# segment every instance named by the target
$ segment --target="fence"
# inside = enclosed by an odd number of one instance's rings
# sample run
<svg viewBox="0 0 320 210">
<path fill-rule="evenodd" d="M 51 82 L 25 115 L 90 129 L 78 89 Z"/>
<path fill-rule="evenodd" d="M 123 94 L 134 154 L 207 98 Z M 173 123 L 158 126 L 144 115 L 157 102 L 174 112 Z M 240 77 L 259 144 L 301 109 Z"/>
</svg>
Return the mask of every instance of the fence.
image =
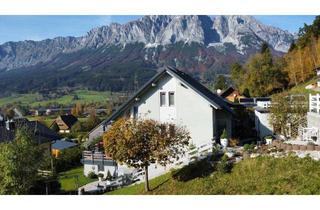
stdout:
<svg viewBox="0 0 320 210">
<path fill-rule="evenodd" d="M 315 113 L 320 114 L 320 94 L 311 95 L 310 93 L 309 98 L 309 111 Z"/>
</svg>

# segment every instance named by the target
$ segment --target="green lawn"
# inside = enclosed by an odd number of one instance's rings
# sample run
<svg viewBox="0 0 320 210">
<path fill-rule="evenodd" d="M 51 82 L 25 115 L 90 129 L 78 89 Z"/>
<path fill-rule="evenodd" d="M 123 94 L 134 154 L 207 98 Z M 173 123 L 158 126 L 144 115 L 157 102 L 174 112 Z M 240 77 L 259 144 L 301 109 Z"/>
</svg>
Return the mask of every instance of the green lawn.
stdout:
<svg viewBox="0 0 320 210">
<path fill-rule="evenodd" d="M 72 169 L 68 171 L 60 173 L 58 178 L 59 182 L 61 185 L 61 190 L 66 191 L 72 191 L 77 190 L 77 181 L 76 177 L 78 177 L 78 181 L 79 187 L 91 182 L 98 180 L 96 179 L 92 179 L 88 178 L 83 175 L 83 167 L 79 167 L 79 168 Z"/>
<path fill-rule="evenodd" d="M 137 184 L 123 188 L 113 191 L 112 191 L 105 194 L 112 195 L 129 195 L 144 194 L 144 183 L 139 183 L 141 184 Z M 171 178 L 171 174 L 169 173 L 163 175 L 153 179 L 149 182 L 151 190 L 152 189 L 154 189 L 160 186 Z"/>
<path fill-rule="evenodd" d="M 245 194 L 253 195 L 266 194 L 270 195 L 277 194 L 281 195 L 286 194 L 296 194 L 301 195 L 320 194 L 320 162 L 307 158 L 302 159 L 297 157 L 276 158 L 268 157 L 261 157 L 253 159 L 246 159 L 235 165 L 230 173 L 223 173 L 215 171 L 208 176 L 195 178 L 188 181 L 180 181 L 173 179 L 169 173 L 151 180 L 151 192 L 147 193 L 143 192 L 143 184 L 131 186 L 107 193 L 108 195 L 147 194 L 180 194 L 184 195 L 197 194 L 220 194 L 224 195 Z"/>
<path fill-rule="evenodd" d="M 37 93 L 27 94 L 14 94 L 10 96 L 2 98 L 0 98 L 0 106 L 3 106 L 7 104 L 17 103 L 21 103 L 24 105 L 29 105 L 32 107 L 42 106 L 46 106 L 51 103 L 57 103 L 61 105 L 67 105 L 74 104 L 78 102 L 82 103 L 101 102 L 106 102 L 108 98 L 112 97 L 111 96 L 110 92 L 104 92 L 85 90 L 76 90 L 68 95 L 60 96 L 62 97 L 53 98 L 49 99 L 44 97 Z M 78 96 L 78 100 L 74 100 L 74 95 Z M 114 96 L 116 96 L 116 93 L 114 93 Z"/>
</svg>

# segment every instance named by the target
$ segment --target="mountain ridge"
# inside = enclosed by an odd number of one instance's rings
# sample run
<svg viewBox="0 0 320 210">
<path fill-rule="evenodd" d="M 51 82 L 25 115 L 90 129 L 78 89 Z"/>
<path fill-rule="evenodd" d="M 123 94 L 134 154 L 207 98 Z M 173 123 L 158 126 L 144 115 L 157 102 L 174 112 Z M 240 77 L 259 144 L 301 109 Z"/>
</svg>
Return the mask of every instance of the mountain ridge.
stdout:
<svg viewBox="0 0 320 210">
<path fill-rule="evenodd" d="M 125 47 L 126 44 L 139 43 L 145 44 L 147 48 L 159 46 L 160 45 L 164 46 L 180 42 L 189 43 L 194 42 L 208 46 L 222 45 L 228 43 L 235 45 L 239 53 L 246 54 L 245 50 L 249 45 L 256 45 L 266 41 L 275 51 L 284 52 L 288 50 L 294 36 L 288 32 L 278 28 L 264 25 L 250 16 L 218 16 L 211 18 L 208 16 L 156 16 L 145 16 L 137 20 L 129 22 L 125 24 L 112 23 L 108 25 L 95 28 L 89 31 L 86 35 L 78 37 L 57 37 L 53 39 L 47 39 L 39 41 L 33 41 L 29 40 L 17 42 L 8 42 L 0 45 L 0 69 L 8 70 L 34 65 L 40 62 L 47 62 L 59 53 L 70 53 L 85 48 L 97 48 L 109 45 L 121 45 Z M 252 43 L 247 43 L 244 36 L 256 37 Z M 266 31 L 270 32 L 270 34 L 264 32 Z"/>
<path fill-rule="evenodd" d="M 249 16 L 216 16 L 212 18 L 208 16 L 155 16 L 143 16 L 140 19 L 123 24 L 113 23 L 109 25 L 95 28 L 89 31 L 86 35 L 78 37 L 60 37 L 38 41 L 8 42 L 0 46 L 0 88 L 10 92 L 23 92 L 55 89 L 59 87 L 74 87 L 78 86 L 95 90 L 108 90 L 119 91 L 132 89 L 135 80 L 142 84 L 155 73 L 157 68 L 167 65 L 173 66 L 190 73 L 196 78 L 201 79 L 204 73 L 209 71 L 215 74 L 228 74 L 230 63 L 237 62 L 243 63 L 251 55 L 259 51 L 263 42 L 267 42 L 275 55 L 280 55 L 288 50 L 293 39 L 293 35 L 283 30 L 262 24 L 253 17 Z"/>
</svg>

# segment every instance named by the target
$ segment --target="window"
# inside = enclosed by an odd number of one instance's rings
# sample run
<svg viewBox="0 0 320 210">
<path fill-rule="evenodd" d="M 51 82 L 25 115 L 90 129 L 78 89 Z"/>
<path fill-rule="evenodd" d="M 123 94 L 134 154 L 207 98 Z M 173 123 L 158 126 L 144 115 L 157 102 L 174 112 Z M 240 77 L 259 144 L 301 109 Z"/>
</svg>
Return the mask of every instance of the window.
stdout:
<svg viewBox="0 0 320 210">
<path fill-rule="evenodd" d="M 169 92 L 169 106 L 174 106 L 174 92 Z"/>
<path fill-rule="evenodd" d="M 166 102 L 166 96 L 165 92 L 160 92 L 160 106 L 165 106 Z"/>
</svg>

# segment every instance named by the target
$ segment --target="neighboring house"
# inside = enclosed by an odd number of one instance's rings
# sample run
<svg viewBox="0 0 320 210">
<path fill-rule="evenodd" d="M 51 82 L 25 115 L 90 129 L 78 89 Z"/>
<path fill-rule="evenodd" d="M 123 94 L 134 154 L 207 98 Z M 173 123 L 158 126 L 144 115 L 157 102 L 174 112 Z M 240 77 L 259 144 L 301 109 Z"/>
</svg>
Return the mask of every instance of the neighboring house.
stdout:
<svg viewBox="0 0 320 210">
<path fill-rule="evenodd" d="M 34 116 L 42 116 L 46 114 L 46 109 L 44 108 L 40 108 L 35 110 L 34 111 Z"/>
<path fill-rule="evenodd" d="M 59 133 L 70 133 L 71 131 L 72 126 L 79 120 L 74 116 L 70 114 L 66 114 L 68 115 L 61 115 L 57 117 L 55 121 L 54 121 L 50 127 L 52 127 L 55 123 L 58 127 L 59 131 Z"/>
<path fill-rule="evenodd" d="M 45 113 L 47 116 L 51 115 L 55 115 L 61 113 L 59 114 L 64 113 L 69 113 L 67 114 L 71 113 L 71 109 L 73 108 L 47 108 Z"/>
<path fill-rule="evenodd" d="M 255 126 L 257 133 L 258 138 L 262 140 L 265 136 L 272 135 L 273 133 L 273 127 L 271 123 L 270 122 L 270 113 L 269 109 L 271 105 L 271 99 L 269 98 L 257 98 L 254 100 L 254 104 L 257 106 L 254 107 L 255 119 Z"/>
<path fill-rule="evenodd" d="M 228 88 L 219 94 L 221 97 L 226 99 L 230 101 L 231 102 L 239 102 L 237 101 L 241 98 L 246 98 L 246 97 L 240 94 L 238 90 L 237 90 L 232 87 L 230 87 Z"/>
<path fill-rule="evenodd" d="M 264 107 L 266 108 L 270 106 L 271 102 L 271 98 L 269 97 L 258 97 L 254 98 L 240 98 L 239 101 L 240 104 L 248 108 L 251 107 L 259 106 L 260 107 Z"/>
<path fill-rule="evenodd" d="M 57 158 L 58 156 L 59 158 L 60 153 L 64 150 L 76 147 L 77 145 L 78 147 L 78 144 L 67 140 L 61 139 L 62 140 L 57 140 L 53 142 L 52 147 L 52 155 Z"/>
<path fill-rule="evenodd" d="M 33 139 L 37 142 L 36 143 L 51 151 L 51 142 L 61 138 L 58 134 L 41 123 L 37 121 L 30 121 L 26 119 L 22 118 L 23 119 L 18 119 L 3 121 L 0 122 L 0 143 L 5 142 L 13 141 L 14 140 L 17 129 L 22 128 L 23 128 L 27 129 L 30 133 L 34 135 Z"/>
<path fill-rule="evenodd" d="M 136 94 L 120 107 L 117 111 L 112 114 L 110 118 L 104 121 L 89 133 L 89 141 L 101 136 L 114 121 L 121 117 L 125 116 L 135 118 L 147 118 L 156 120 L 162 122 L 169 122 L 184 126 L 190 133 L 194 145 L 199 146 L 210 143 L 214 140 L 218 139 L 224 129 L 226 129 L 229 137 L 232 135 L 232 124 L 234 112 L 231 108 L 229 103 L 221 97 L 209 90 L 187 74 L 172 67 L 166 67 L 157 74 L 139 90 Z"/>
</svg>

